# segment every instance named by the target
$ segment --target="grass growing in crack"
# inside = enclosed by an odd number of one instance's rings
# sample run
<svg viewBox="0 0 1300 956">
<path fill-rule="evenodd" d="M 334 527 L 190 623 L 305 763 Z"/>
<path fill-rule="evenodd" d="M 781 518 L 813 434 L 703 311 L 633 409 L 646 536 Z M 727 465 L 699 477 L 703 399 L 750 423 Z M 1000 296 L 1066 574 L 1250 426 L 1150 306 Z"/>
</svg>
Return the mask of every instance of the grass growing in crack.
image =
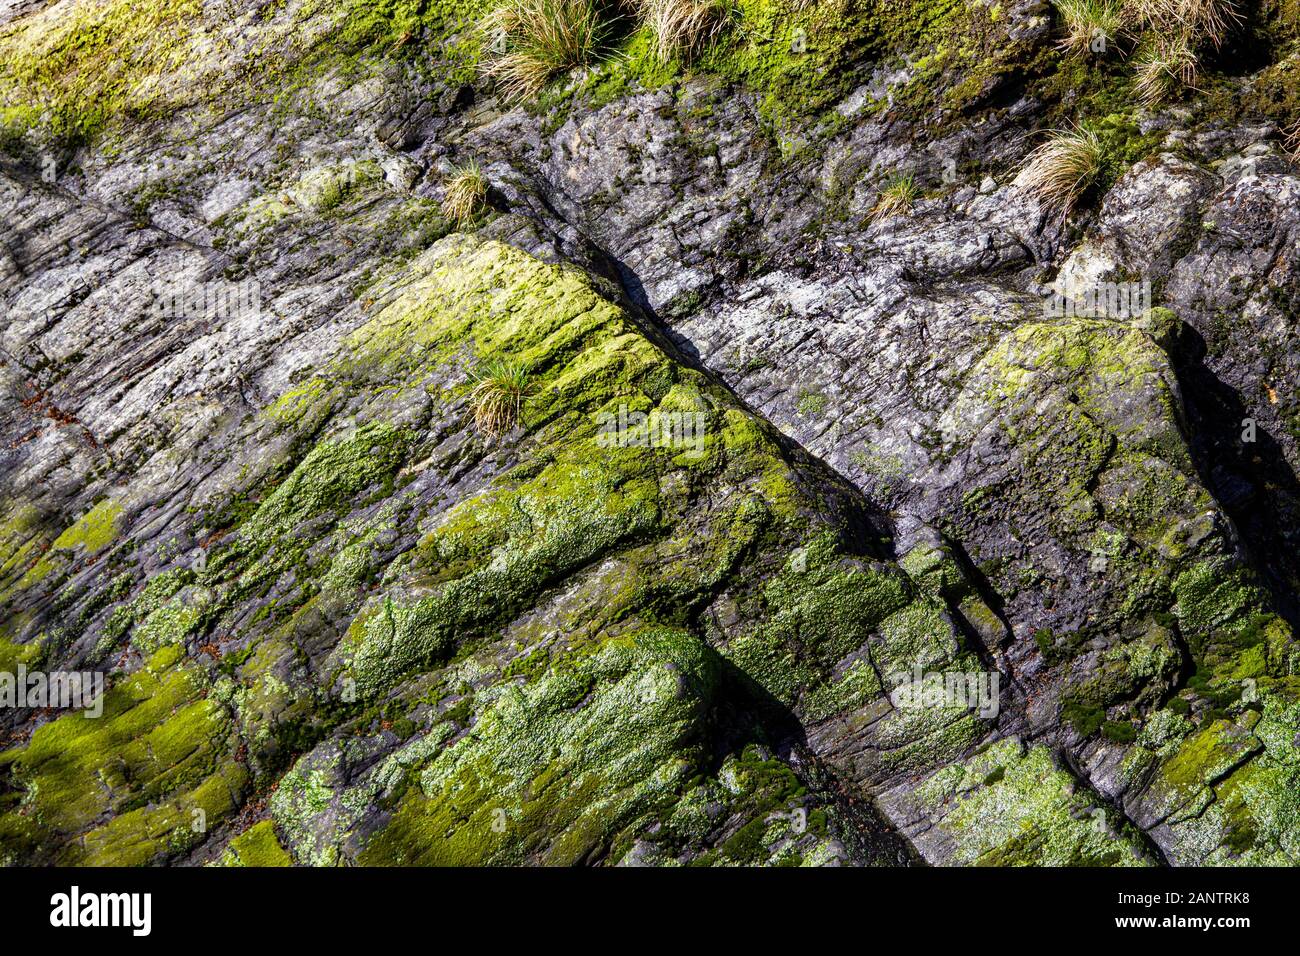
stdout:
<svg viewBox="0 0 1300 956">
<path fill-rule="evenodd" d="M 1181 35 L 1186 37 L 1188 47 L 1194 47 L 1205 41 L 1218 48 L 1232 29 L 1243 20 L 1232 0 L 1136 0 L 1132 7 L 1140 23 L 1153 31 L 1158 38 L 1168 42 Z"/>
<path fill-rule="evenodd" d="M 1199 68 L 1198 53 L 1207 45 L 1218 49 L 1244 19 L 1235 0 L 1052 0 L 1065 25 L 1065 33 L 1057 45 L 1069 54 L 1085 55 L 1091 52 L 1105 52 L 1094 43 L 1102 35 L 1108 43 L 1135 44 L 1135 92 L 1144 107 L 1152 108 L 1168 100 L 1182 88 L 1195 86 Z"/>
<path fill-rule="evenodd" d="M 507 360 L 495 360 L 485 363 L 474 375 L 476 384 L 471 394 L 474 422 L 477 429 L 489 438 L 496 439 L 509 432 L 519 422 L 524 402 L 533 389 L 529 374 L 521 365 Z"/>
<path fill-rule="evenodd" d="M 454 170 L 446 184 L 441 207 L 444 217 L 459 229 L 471 222 L 483 204 L 487 193 L 487 181 L 476 161 L 470 162 Z"/>
<path fill-rule="evenodd" d="M 869 221 L 877 222 L 908 213 L 919 195 L 919 190 L 912 175 L 906 174 L 894 178 L 883 190 L 869 214 Z"/>
<path fill-rule="evenodd" d="M 1066 35 L 1058 42 L 1058 46 L 1069 53 L 1085 55 L 1091 51 L 1093 42 L 1099 35 L 1104 36 L 1108 43 L 1115 43 L 1123 25 L 1123 10 L 1118 0 L 1053 0 L 1066 26 Z"/>
<path fill-rule="evenodd" d="M 1197 58 L 1184 35 L 1179 35 L 1171 39 L 1154 39 L 1139 49 L 1135 58 L 1135 90 L 1142 103 L 1149 108 L 1157 106 L 1166 101 L 1181 87 L 1193 87 L 1196 81 L 1198 66 Z"/>
<path fill-rule="evenodd" d="M 649 27 L 656 39 L 656 52 L 658 57 L 665 62 L 676 57 L 688 58 L 716 39 L 725 29 L 731 13 L 730 0 L 637 0 L 637 18 Z"/>
<path fill-rule="evenodd" d="M 485 43 L 484 73 L 498 82 L 502 97 L 508 102 L 518 102 L 533 98 L 554 78 L 590 62 L 605 33 L 598 6 L 591 0 L 510 0 L 494 11 L 484 21 Z"/>
<path fill-rule="evenodd" d="M 1096 179 L 1102 168 L 1104 153 L 1101 141 L 1095 133 L 1082 129 L 1058 131 L 1029 155 L 1016 177 L 1016 184 L 1026 190 L 1044 205 L 1058 211 L 1063 217 Z"/>
</svg>

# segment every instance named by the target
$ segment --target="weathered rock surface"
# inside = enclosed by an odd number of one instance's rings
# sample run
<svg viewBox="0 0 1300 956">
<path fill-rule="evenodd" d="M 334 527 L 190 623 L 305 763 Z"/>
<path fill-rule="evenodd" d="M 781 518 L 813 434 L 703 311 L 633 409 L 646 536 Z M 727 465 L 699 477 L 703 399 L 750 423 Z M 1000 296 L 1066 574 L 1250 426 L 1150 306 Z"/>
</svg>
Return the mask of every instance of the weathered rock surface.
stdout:
<svg viewBox="0 0 1300 956">
<path fill-rule="evenodd" d="M 15 863 L 432 864 L 1294 864 L 1300 856 L 1300 669 L 1295 317 L 1300 296 L 1300 171 L 1279 135 L 1296 106 L 1265 94 L 1296 49 L 1296 25 L 1269 16 L 1257 71 L 1155 112 L 1138 107 L 1119 63 L 1062 57 L 1046 3 L 742 2 L 737 27 L 691 67 L 656 63 L 636 30 L 617 58 L 553 84 L 537 104 L 509 109 L 477 75 L 479 3 L 226 4 L 60 0 L 0 9 L 0 388 L 0 671 L 101 671 L 108 686 L 98 719 L 36 706 L 0 708 L 0 861 Z M 1014 173 L 1043 131 L 1078 116 L 1098 129 L 1110 158 L 1097 185 L 1068 216 L 1038 204 Z M 520 423 L 496 440 L 474 426 L 475 377 L 495 362 L 514 363 L 530 382 Z M 1151 300 L 1134 313 L 1052 311 L 1052 295 L 1102 283 L 1149 283 Z M 446 178 L 472 158 L 488 178 L 487 208 L 458 230 L 439 207 Z M 921 193 L 904 215 L 874 215 L 884 185 L 906 173 Z M 983 707 L 942 690 L 981 690 Z"/>
</svg>

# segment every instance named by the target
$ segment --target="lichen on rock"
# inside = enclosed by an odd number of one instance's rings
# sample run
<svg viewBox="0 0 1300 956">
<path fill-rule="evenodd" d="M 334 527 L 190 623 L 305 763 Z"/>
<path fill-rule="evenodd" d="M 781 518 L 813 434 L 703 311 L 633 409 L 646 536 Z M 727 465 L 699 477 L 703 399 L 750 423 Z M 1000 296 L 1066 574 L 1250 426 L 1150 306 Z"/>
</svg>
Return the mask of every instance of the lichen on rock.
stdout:
<svg viewBox="0 0 1300 956">
<path fill-rule="evenodd" d="M 18 705 L 0 712 L 0 862 L 73 864 L 1142 865 L 1294 864 L 1300 852 L 1295 770 L 1300 412 L 1294 397 L 1300 184 L 1295 160 L 1297 29 L 1292 0 L 1253 5 L 1218 60 L 1196 37 L 1197 86 L 1142 83 L 1152 16 L 1124 19 L 1119 55 L 1063 53 L 1067 14 L 1032 0 L 744 0 L 717 7 L 707 38 L 673 47 L 636 11 L 603 30 L 583 63 L 551 63 L 529 102 L 506 101 L 481 0 L 261 4 L 63 0 L 0 12 L 0 276 L 0 673 L 86 671 L 104 676 L 103 717 Z M 1095 145 L 1094 163 L 1068 210 L 1049 208 L 1025 179 L 1025 157 L 1068 121 Z M 509 372 L 511 415 L 484 414 L 482 382 Z M 473 216 L 446 204 L 447 182 L 477 170 Z"/>
</svg>

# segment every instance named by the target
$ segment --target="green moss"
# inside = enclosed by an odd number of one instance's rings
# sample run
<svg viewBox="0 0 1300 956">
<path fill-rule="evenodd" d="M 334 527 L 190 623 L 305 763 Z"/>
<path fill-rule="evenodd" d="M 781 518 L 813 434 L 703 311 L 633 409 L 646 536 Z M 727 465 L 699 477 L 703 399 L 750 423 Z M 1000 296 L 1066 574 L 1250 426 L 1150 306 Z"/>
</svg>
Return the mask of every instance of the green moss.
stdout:
<svg viewBox="0 0 1300 956">
<path fill-rule="evenodd" d="M 1177 603 L 1175 609 L 1180 627 L 1189 638 L 1200 644 L 1214 631 L 1224 628 L 1249 626 L 1248 612 L 1261 601 L 1261 593 L 1244 572 L 1204 562 L 1180 574 L 1172 584 Z"/>
<path fill-rule="evenodd" d="M 990 521 L 1006 522 L 1020 534 L 1051 536 L 1106 579 L 1107 587 L 1082 628 L 1066 636 L 1041 627 L 1032 635 L 1047 665 L 1060 666 L 1098 638 L 1114 649 L 1116 633 L 1130 634 L 1133 621 L 1168 619 L 1168 624 L 1123 641 L 1127 649 L 1105 664 L 1105 675 L 1065 715 L 1083 733 L 1101 729 L 1096 709 L 1140 693 L 1149 704 L 1178 668 L 1172 637 L 1155 634 L 1176 627 L 1211 681 L 1284 672 L 1295 655 L 1287 629 L 1268 619 L 1266 598 L 1245 571 L 1218 558 L 1208 564 L 1202 556 L 1213 503 L 1196 477 L 1179 424 L 1181 416 L 1169 360 L 1153 335 L 1166 338 L 1170 317 L 1150 314 L 1137 323 L 1076 319 L 1020 325 L 992 346 L 966 379 L 952 420 L 984 421 L 994 414 L 1016 453 L 1014 475 L 970 498 L 954 532 L 961 536 Z M 992 570 L 993 586 L 1001 590 L 1044 589 L 1042 575 L 1019 575 L 1020 568 L 1004 564 Z M 1035 516 L 1021 528 L 1022 514 Z"/>
<path fill-rule="evenodd" d="M 1073 727 L 1080 736 L 1087 737 L 1098 731 L 1102 726 L 1105 716 L 1103 708 L 1097 704 L 1075 699 L 1064 703 L 1061 710 L 1061 719 Z"/>
<path fill-rule="evenodd" d="M 302 109 L 306 98 L 297 96 L 322 76 L 362 74 L 396 62 L 424 71 L 432 78 L 452 86 L 471 81 L 479 52 L 479 35 L 472 25 L 491 5 L 480 0 L 353 0 L 338 5 L 315 0 L 285 8 L 279 3 L 263 11 L 254 29 L 232 39 L 223 16 L 208 17 L 196 0 L 115 0 L 106 4 L 80 0 L 54 12 L 45 10 L 17 19 L 0 30 L 0 116 L 12 139 L 26 128 L 43 128 L 71 145 L 97 140 L 124 121 L 160 118 L 220 95 L 223 109 L 252 101 L 275 101 L 281 109 Z"/>
<path fill-rule="evenodd" d="M 6 510 L 4 522 L 0 524 L 0 602 L 7 597 L 10 589 L 16 587 L 23 570 L 50 540 L 43 528 L 39 511 L 30 505 L 14 502 Z M 0 633 L 4 633 L 4 626 L 0 624 Z"/>
<path fill-rule="evenodd" d="M 187 635 L 193 630 L 200 619 L 200 611 L 193 607 L 168 605 L 160 608 L 144 620 L 133 635 L 133 642 L 143 653 L 150 654 L 165 645 L 171 644 L 178 645 L 183 643 Z"/>
<path fill-rule="evenodd" d="M 90 866 L 140 866 L 160 863 L 168 856 L 188 851 L 205 839 L 208 827 L 235 814 L 247 783 L 247 773 L 242 764 L 228 759 L 194 787 L 159 805 L 144 806 L 114 817 L 105 824 L 87 833 L 84 838 L 84 857 L 76 858 L 78 863 Z"/>
<path fill-rule="evenodd" d="M 304 211 L 315 216 L 325 216 L 342 205 L 353 196 L 383 179 L 383 172 L 379 164 L 371 160 L 352 161 L 315 167 L 306 171 L 292 185 L 252 199 L 228 215 L 227 222 L 240 232 L 256 232 L 267 228 L 286 218 Z M 281 414 L 278 404 L 267 411 L 273 415 Z M 289 394 L 296 398 L 301 397 L 302 389 L 295 389 Z"/>
<path fill-rule="evenodd" d="M 768 618 L 729 643 L 722 653 L 765 692 L 787 705 L 796 703 L 801 693 L 828 677 L 835 663 L 862 644 L 878 625 L 888 620 L 901 629 L 903 620 L 890 615 L 905 614 L 910 594 L 908 579 L 894 569 L 865 567 L 841 551 L 834 537 L 827 535 L 813 540 L 800 551 L 802 568 L 788 567 L 766 585 L 763 603 Z M 847 686 L 823 691 L 814 705 L 821 710 L 853 689 Z M 918 640 L 928 640 L 928 635 L 918 635 Z"/>
<path fill-rule="evenodd" d="M 22 665 L 31 668 L 41 655 L 41 647 L 36 644 L 16 644 L 0 638 L 0 673 L 16 673 L 17 666 Z"/>
<path fill-rule="evenodd" d="M 881 748 L 874 760 L 867 760 L 862 765 L 874 774 L 921 773 L 957 759 L 977 745 L 987 734 L 987 725 L 964 706 L 896 710 L 876 733 Z M 976 666 L 976 661 L 972 658 L 959 666 L 968 670 Z"/>
<path fill-rule="evenodd" d="M 369 422 L 344 438 L 320 442 L 294 470 L 261 504 L 250 520 L 240 528 L 242 538 L 256 542 L 267 542 L 282 539 L 303 523 L 326 513 L 350 510 L 356 496 L 371 488 L 380 493 L 391 493 L 392 476 L 402 462 L 409 438 L 401 429 L 384 422 Z"/>
<path fill-rule="evenodd" d="M 1067 637 L 1064 642 L 1060 641 L 1051 628 L 1037 628 L 1032 632 L 1032 637 L 1044 660 L 1049 666 L 1057 664 L 1069 658 L 1068 650 L 1070 643 Z"/>
<path fill-rule="evenodd" d="M 421 775 L 419 789 L 408 791 L 391 823 L 372 839 L 360 857 L 362 863 L 420 865 L 522 862 L 569 864 L 587 859 L 633 819 L 675 800 L 703 756 L 701 726 L 718 674 L 718 663 L 709 648 L 684 633 L 660 630 L 610 639 L 571 669 L 554 669 L 535 685 L 508 690 L 463 739 L 441 752 Z"/>
<path fill-rule="evenodd" d="M 1124 427 L 1111 409 L 1114 390 L 1125 392 L 1147 387 L 1150 379 L 1158 382 L 1169 366 L 1167 357 L 1145 332 L 1131 325 L 1100 319 L 1073 319 L 1061 322 L 1028 323 L 1020 326 L 982 357 L 977 380 L 987 383 L 986 398 L 1001 402 L 1018 397 L 1031 387 L 1053 378 L 1070 377 L 1080 390 L 1079 400 L 1086 410 L 1096 412 L 1109 426 Z M 1166 385 L 1156 389 L 1162 411 L 1171 412 L 1177 407 L 1171 389 Z"/>
<path fill-rule="evenodd" d="M 1119 743 L 1131 743 L 1136 739 L 1137 733 L 1136 729 L 1130 721 L 1105 721 L 1101 728 L 1103 737 L 1112 742 Z"/>
<path fill-rule="evenodd" d="M 172 569 L 151 577 L 138 597 L 115 608 L 104 626 L 102 642 L 105 649 L 114 645 L 138 623 L 152 617 L 155 621 L 151 627 L 153 637 L 146 635 L 140 646 L 151 654 L 164 643 L 179 643 L 196 621 L 196 616 L 190 615 L 178 616 L 180 608 L 173 606 L 163 612 L 164 605 L 182 588 L 195 580 L 195 574 L 188 569 Z"/>
<path fill-rule="evenodd" d="M 791 159 L 803 149 L 806 122 L 819 119 L 827 132 L 834 131 L 842 120 L 829 109 L 861 82 L 860 64 L 910 56 L 917 76 L 897 105 L 921 110 L 942 97 L 944 106 L 955 111 L 980 98 L 999 74 L 1018 68 L 1019 45 L 1010 40 L 984 5 L 956 0 L 910 0 L 901 4 L 882 0 L 831 0 L 813 5 L 782 0 L 738 0 L 731 6 L 729 27 L 718 40 L 688 63 L 678 60 L 666 63 L 657 58 L 653 36 L 647 27 L 632 28 L 617 44 L 617 55 L 578 84 L 575 92 L 596 107 L 640 88 L 655 89 L 696 74 L 712 75 L 756 93 L 766 128 L 782 158 Z M 543 97 L 544 109 L 563 102 L 574 91 L 564 90 Z M 883 102 L 866 108 L 885 108 Z"/>
<path fill-rule="evenodd" d="M 79 0 L 55 10 L 47 9 L 19 18 L 0 29 L 0 61 L 6 65 L 0 76 L 0 118 L 5 126 L 24 127 L 47 125 L 53 134 L 71 143 L 83 143 L 100 133 L 108 123 L 124 115 L 143 117 L 162 108 L 174 108 L 179 92 L 158 83 L 160 75 L 180 69 L 201 42 L 202 29 L 194 29 L 202 5 L 195 0 L 113 0 L 104 4 Z"/>
<path fill-rule="evenodd" d="M 1137 833 L 1053 761 L 1045 746 L 1027 747 L 1014 738 L 998 742 L 965 762 L 941 770 L 916 790 L 917 799 L 935 823 L 954 843 L 956 861 L 963 864 L 1053 866 L 1150 865 Z"/>
<path fill-rule="evenodd" d="M 333 865 L 337 860 L 336 851 L 331 847 L 319 849 L 312 823 L 313 818 L 329 809 L 336 794 L 323 770 L 299 765 L 293 768 L 281 778 L 271 801 L 273 815 L 298 861 L 314 866 Z"/>
<path fill-rule="evenodd" d="M 1244 101 L 1246 108 L 1274 120 L 1285 130 L 1300 121 L 1300 57 L 1291 55 L 1267 66 L 1259 73 Z M 1300 16 L 1292 20 L 1292 30 L 1300 21 Z"/>
<path fill-rule="evenodd" d="M 397 389 L 428 388 L 462 363 L 467 349 L 482 360 L 510 356 L 538 382 L 523 418 L 539 451 L 531 463 L 504 474 L 482 493 L 442 513 L 410 557 L 411 578 L 400 594 L 378 597 L 354 620 L 333 661 L 366 692 L 377 691 L 415 668 L 446 660 L 460 645 L 486 635 L 524 610 L 546 589 L 606 556 L 656 544 L 654 560 L 632 559 L 625 598 L 607 608 L 611 618 L 640 602 L 666 617 L 683 619 L 758 538 L 776 526 L 798 526 L 808 499 L 795 487 L 773 436 L 694 373 L 677 367 L 640 335 L 620 311 L 596 295 L 586 278 L 570 270 L 546 266 L 506 246 L 450 236 L 414 265 L 415 279 L 398 299 L 355 334 L 335 377 L 395 382 Z M 670 415 L 691 414 L 699 426 L 688 448 L 642 440 L 633 428 L 612 439 L 601 421 L 621 422 L 631 411 L 652 424 Z M 672 520 L 698 491 L 719 480 L 741 489 L 706 528 L 690 527 L 677 537 Z M 261 524 L 260 511 L 244 528 L 247 537 Z M 464 401 L 457 386 L 450 400 Z"/>
<path fill-rule="evenodd" d="M 1300 820 L 1294 789 L 1300 781 L 1300 770 L 1291 741 L 1300 729 L 1291 695 L 1264 695 L 1262 714 L 1250 709 L 1235 719 L 1221 718 L 1208 721 L 1197 734 L 1175 736 L 1166 743 L 1148 739 L 1145 730 L 1130 760 L 1152 778 L 1146 802 L 1151 811 L 1168 820 L 1173 836 L 1177 860 L 1191 864 L 1236 862 L 1231 857 L 1242 856 L 1244 861 L 1273 864 L 1293 862 L 1289 849 Z"/>
<path fill-rule="evenodd" d="M 18 587 L 23 588 L 38 584 L 59 567 L 65 558 L 57 552 L 77 552 L 88 555 L 97 553 L 109 545 L 117 535 L 122 511 L 121 506 L 109 499 L 99 503 L 60 534 L 52 543 L 51 551 L 26 572 Z"/>
<path fill-rule="evenodd" d="M 522 486 L 481 497 L 452 512 L 441 527 L 421 543 L 419 562 L 432 572 L 432 582 L 455 575 L 454 580 L 432 586 L 429 596 L 410 602 L 377 601 L 354 622 L 338 654 L 363 690 L 382 686 L 419 664 L 445 657 L 455 641 L 513 617 L 541 591 L 602 554 L 662 528 L 657 483 L 647 479 L 650 458 L 624 448 L 583 453 L 581 460 L 562 458 Z"/>
<path fill-rule="evenodd" d="M 806 699 L 804 713 L 810 721 L 819 721 L 848 710 L 857 708 L 881 697 L 884 692 L 884 688 L 869 662 L 856 661 L 839 677 L 832 682 L 813 689 Z"/>
<path fill-rule="evenodd" d="M 935 597 L 958 599 L 965 597 L 971 588 L 950 550 L 946 546 L 938 547 L 926 545 L 918 545 L 904 555 L 899 564 L 918 587 L 925 592 Z"/>
<path fill-rule="evenodd" d="M 796 409 L 802 416 L 817 417 L 824 413 L 828 405 L 828 399 L 821 393 L 805 390 L 800 392 L 796 402 Z"/>
<path fill-rule="evenodd" d="M 1246 734 L 1233 722 L 1228 720 L 1218 720 L 1190 739 L 1162 769 L 1162 776 L 1169 786 L 1175 789 L 1195 787 L 1213 783 L 1243 761 L 1260 743 L 1252 735 Z"/>
<path fill-rule="evenodd" d="M 346 0 L 341 4 L 330 4 L 320 0 L 309 0 L 296 14 L 300 22 L 327 17 L 336 28 L 324 32 L 306 54 L 307 65 L 318 63 L 332 66 L 354 63 L 361 58 L 411 60 L 417 62 L 429 58 L 433 43 L 439 69 L 450 86 L 471 80 L 480 54 L 480 37 L 474 27 L 493 5 L 483 0 Z"/>
<path fill-rule="evenodd" d="M 0 754 L 0 771 L 7 770 L 25 792 L 20 822 L 11 810 L 0 830 L 25 834 L 24 841 L 46 841 L 47 853 L 57 845 L 54 860 L 71 863 L 145 863 L 196 840 L 194 809 L 204 810 L 206 826 L 235 809 L 234 801 L 244 779 L 243 769 L 224 755 L 231 749 L 231 723 L 222 705 L 203 697 L 207 685 L 198 669 L 182 662 L 178 648 L 165 648 L 152 657 L 144 668 L 106 691 L 102 716 L 93 720 L 73 713 L 38 727 L 25 747 Z M 105 814 L 113 814 L 108 824 L 95 825 Z M 81 840 L 67 839 L 83 833 Z"/>
<path fill-rule="evenodd" d="M 292 865 L 292 860 L 280 844 L 274 830 L 273 823 L 268 819 L 255 824 L 238 836 L 232 839 L 220 858 L 219 865 L 245 867 L 283 867 Z"/>
<path fill-rule="evenodd" d="M 1163 141 L 1163 137 L 1155 132 L 1141 133 L 1136 116 L 1131 115 L 1131 104 L 1125 103 L 1125 112 L 1107 114 L 1087 121 L 1083 127 L 1097 134 L 1102 144 L 1101 168 L 1094 186 L 1098 194 L 1104 193 L 1120 176 L 1138 161 L 1155 152 Z"/>
</svg>

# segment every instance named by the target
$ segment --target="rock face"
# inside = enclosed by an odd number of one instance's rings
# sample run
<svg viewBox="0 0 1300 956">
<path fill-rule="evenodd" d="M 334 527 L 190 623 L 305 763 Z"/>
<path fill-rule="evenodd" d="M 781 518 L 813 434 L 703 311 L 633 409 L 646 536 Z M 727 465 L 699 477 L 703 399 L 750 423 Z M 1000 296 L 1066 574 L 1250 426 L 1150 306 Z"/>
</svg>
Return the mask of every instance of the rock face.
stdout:
<svg viewBox="0 0 1300 956">
<path fill-rule="evenodd" d="M 1290 6 L 1253 11 L 1251 76 L 1209 55 L 1203 91 L 1144 108 L 1122 59 L 1061 54 L 1059 16 L 1044 3 L 740 0 L 728 29 L 690 60 L 658 61 L 646 26 L 608 40 L 625 55 L 557 77 L 533 102 L 513 107 L 481 73 L 483 3 L 53 0 L 0 9 L 0 704 L 0 862 L 68 864 L 1167 865 L 1300 863 L 1300 558 L 1295 319 L 1300 308 L 1300 169 L 1285 147 L 1300 101 L 1279 91 L 1300 50 Z M 1092 187 L 1066 212 L 1042 203 L 1015 173 L 1030 149 L 1068 118 L 1086 124 L 1105 150 Z M 74 671 L 104 681 L 88 718 L 31 690 Z M 470 218 L 451 217 L 447 186 L 474 162 L 487 188 Z M 485 426 L 484 401 L 503 375 L 517 384 L 518 419 Z M 1077 291 L 1106 285 L 1136 292 L 1138 307 L 1080 307 Z M 901 176 L 913 185 L 907 208 L 885 215 L 880 197 Z"/>
</svg>

